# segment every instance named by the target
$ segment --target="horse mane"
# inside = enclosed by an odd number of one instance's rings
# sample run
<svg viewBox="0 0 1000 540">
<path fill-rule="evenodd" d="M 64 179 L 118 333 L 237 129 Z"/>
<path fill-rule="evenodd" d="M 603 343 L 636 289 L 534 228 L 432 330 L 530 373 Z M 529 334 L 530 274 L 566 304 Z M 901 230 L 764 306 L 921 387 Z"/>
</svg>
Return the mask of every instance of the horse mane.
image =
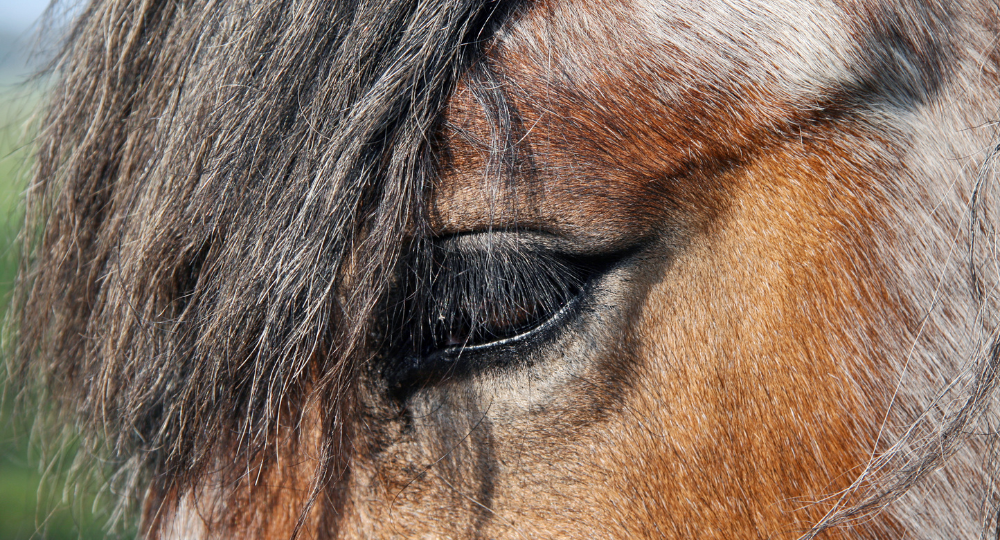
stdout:
<svg viewBox="0 0 1000 540">
<path fill-rule="evenodd" d="M 118 0 L 90 3 L 75 23 L 54 67 L 59 76 L 40 129 L 36 171 L 27 193 L 26 244 L 15 303 L 19 338 L 12 370 L 18 382 L 41 381 L 59 413 L 70 413 L 112 462 L 156 485 L 159 492 L 183 492 L 206 473 L 238 478 L 255 462 L 309 410 L 326 426 L 320 446 L 331 468 L 316 472 L 315 487 L 338 473 L 339 418 L 348 413 L 353 382 L 368 359 L 365 350 L 374 310 L 405 245 L 419 245 L 423 197 L 434 169 L 429 135 L 458 77 L 473 58 L 496 3 L 479 0 L 412 2 L 403 0 L 291 1 L 132 2 Z M 350 282 L 350 295 L 335 293 Z"/>
<path fill-rule="evenodd" d="M 39 130 L 36 169 L 27 192 L 22 267 L 9 324 L 18 333 L 10 366 L 14 384 L 33 389 L 49 414 L 71 416 L 91 452 L 107 460 L 123 488 L 116 496 L 123 512 L 149 488 L 148 505 L 194 489 L 206 475 L 230 485 L 259 474 L 308 419 L 320 425 L 318 469 L 310 473 L 309 506 L 333 480 L 345 474 L 349 441 L 342 419 L 353 414 L 360 381 L 374 364 L 385 297 L 400 267 L 419 268 L 428 248 L 425 200 L 438 168 L 434 136 L 444 106 L 462 76 L 493 77 L 481 61 L 483 43 L 515 6 L 487 0 L 311 0 L 168 2 L 90 2 L 75 22 L 53 68 L 58 75 Z M 956 359 L 958 378 L 933 399 L 913 398 L 928 410 L 890 439 L 894 446 L 878 453 L 807 537 L 887 508 L 939 470 L 977 430 L 988 463 L 962 462 L 985 473 L 983 505 L 995 507 L 995 414 L 1000 363 L 996 316 L 992 190 L 1000 157 L 1000 138 L 994 134 L 993 145 L 984 151 L 967 222 L 967 270 L 981 327 L 981 345 L 971 358 Z M 498 130 L 490 151 L 500 160 L 516 161 L 510 142 L 517 119 L 498 96 L 481 98 Z"/>
</svg>

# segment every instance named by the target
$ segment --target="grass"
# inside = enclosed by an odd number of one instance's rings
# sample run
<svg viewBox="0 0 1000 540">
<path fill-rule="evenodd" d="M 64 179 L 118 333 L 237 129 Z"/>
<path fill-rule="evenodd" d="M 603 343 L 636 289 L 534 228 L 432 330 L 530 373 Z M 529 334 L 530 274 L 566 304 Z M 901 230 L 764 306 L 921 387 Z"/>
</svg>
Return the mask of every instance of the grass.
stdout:
<svg viewBox="0 0 1000 540">
<path fill-rule="evenodd" d="M 33 419 L 13 413 L 10 396 L 5 396 L 0 414 L 0 540 L 20 540 L 39 539 L 60 540 L 102 538 L 106 537 L 90 512 L 90 499 L 86 498 L 74 502 L 77 506 L 71 511 L 69 497 L 64 497 L 57 481 L 43 484 L 43 466 L 52 460 L 39 460 L 32 452 L 33 446 L 27 439 Z M 14 247 L 23 213 L 21 197 L 30 163 L 30 153 L 26 145 L 28 120 L 39 102 L 40 92 L 9 84 L 0 84 L 0 157 L 0 316 L 6 308 L 17 269 L 17 251 Z M 0 368 L 0 390 L 4 387 L 4 370 Z M 56 490 L 40 490 L 40 486 Z"/>
</svg>

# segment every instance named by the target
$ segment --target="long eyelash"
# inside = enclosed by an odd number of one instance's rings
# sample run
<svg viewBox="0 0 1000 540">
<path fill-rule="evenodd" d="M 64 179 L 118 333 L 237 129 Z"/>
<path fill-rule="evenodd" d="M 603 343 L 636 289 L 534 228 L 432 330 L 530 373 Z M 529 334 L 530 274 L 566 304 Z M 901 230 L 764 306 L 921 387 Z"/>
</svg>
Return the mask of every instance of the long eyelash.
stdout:
<svg viewBox="0 0 1000 540">
<path fill-rule="evenodd" d="M 477 344 L 514 335 L 530 328 L 557 311 L 583 289 L 588 275 L 586 265 L 543 251 L 502 246 L 494 249 L 472 250 L 443 250 L 435 260 L 425 321 L 427 332 L 424 348 L 438 349 L 461 344 Z"/>
<path fill-rule="evenodd" d="M 384 353 L 372 365 L 392 388 L 401 392 L 444 378 L 473 373 L 492 366 L 501 367 L 513 358 L 505 354 L 506 349 L 497 349 L 489 362 L 469 356 L 462 362 L 463 353 L 520 336 L 532 333 L 582 298 L 593 282 L 612 268 L 631 251 L 589 255 L 571 255 L 541 239 L 510 234 L 487 234 L 483 233 L 427 241 L 411 247 L 401 264 L 386 300 L 383 323 L 370 336 Z"/>
</svg>

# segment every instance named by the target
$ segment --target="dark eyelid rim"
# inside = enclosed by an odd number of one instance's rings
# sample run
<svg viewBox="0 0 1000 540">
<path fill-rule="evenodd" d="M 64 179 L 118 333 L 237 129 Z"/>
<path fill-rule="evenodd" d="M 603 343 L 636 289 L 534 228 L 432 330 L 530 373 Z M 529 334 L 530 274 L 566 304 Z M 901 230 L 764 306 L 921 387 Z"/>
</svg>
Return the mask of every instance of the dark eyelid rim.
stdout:
<svg viewBox="0 0 1000 540">
<path fill-rule="evenodd" d="M 589 276 L 579 292 L 571 298 L 559 309 L 539 324 L 521 333 L 489 342 L 470 345 L 456 345 L 434 351 L 428 358 L 460 355 L 464 353 L 475 353 L 527 341 L 553 330 L 573 315 L 591 292 L 595 280 L 646 247 L 648 242 L 638 241 L 627 248 L 610 251 L 590 249 L 578 243 L 546 232 L 518 230 L 493 230 L 477 232 L 465 232 L 444 237 L 440 241 L 444 250 L 482 250 L 493 241 L 498 249 L 505 250 L 522 248 L 533 252 L 548 252 L 582 268 L 588 268 Z"/>
</svg>

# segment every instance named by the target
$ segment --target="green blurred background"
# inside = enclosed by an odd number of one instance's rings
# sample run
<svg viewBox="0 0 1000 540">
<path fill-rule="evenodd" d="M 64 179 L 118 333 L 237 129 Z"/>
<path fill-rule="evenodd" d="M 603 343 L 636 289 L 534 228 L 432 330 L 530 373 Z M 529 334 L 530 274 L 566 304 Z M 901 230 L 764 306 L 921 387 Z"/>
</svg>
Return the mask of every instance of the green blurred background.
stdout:
<svg viewBox="0 0 1000 540">
<path fill-rule="evenodd" d="M 17 265 L 15 243 L 23 211 L 21 195 L 31 163 L 30 147 L 32 117 L 44 99 L 44 79 L 28 80 L 28 75 L 37 70 L 44 60 L 46 48 L 36 36 L 34 23 L 48 4 L 49 0 L 0 0 L 0 311 L 6 310 Z M 0 540 L 105 538 L 102 528 L 95 524 L 92 499 L 85 497 L 73 499 L 64 495 L 64 482 L 60 480 L 58 460 L 50 456 L 42 457 L 37 443 L 31 436 L 32 417 L 23 410 L 15 412 L 9 389 L 0 402 Z M 0 389 L 5 388 L 5 369 L 0 369 Z M 50 38 L 59 34 L 54 31 L 47 34 Z"/>
</svg>

